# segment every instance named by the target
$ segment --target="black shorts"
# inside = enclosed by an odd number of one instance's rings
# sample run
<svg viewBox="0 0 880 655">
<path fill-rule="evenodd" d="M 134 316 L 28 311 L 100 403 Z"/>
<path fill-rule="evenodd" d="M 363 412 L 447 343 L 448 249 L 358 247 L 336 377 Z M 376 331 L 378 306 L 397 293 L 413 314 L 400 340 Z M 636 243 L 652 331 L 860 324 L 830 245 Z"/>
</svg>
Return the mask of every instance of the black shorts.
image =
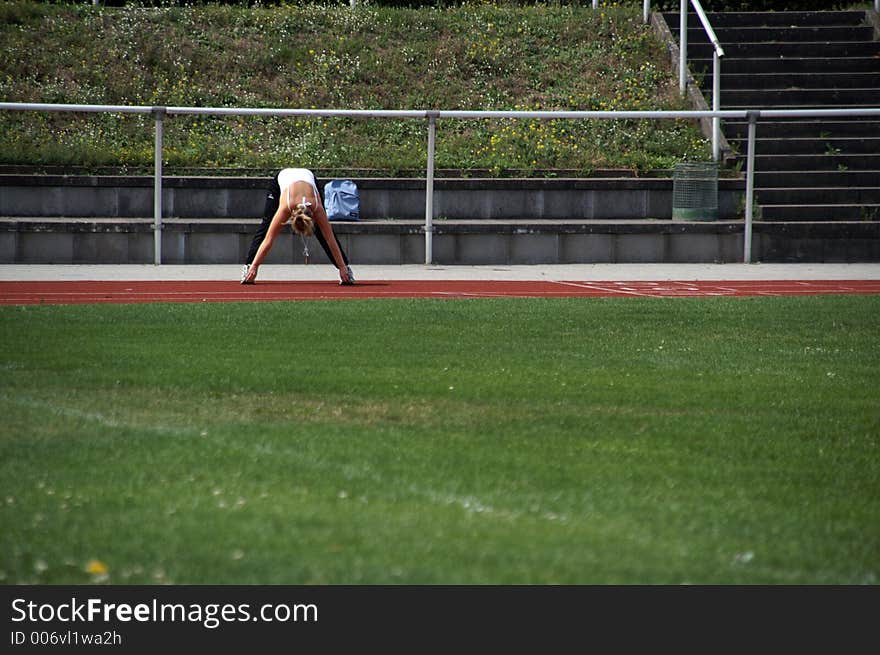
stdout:
<svg viewBox="0 0 880 655">
<path fill-rule="evenodd" d="M 278 179 L 278 175 L 277 173 L 271 182 L 267 193 L 263 215 L 265 219 L 271 220 L 275 213 L 278 209 L 280 202 L 281 191 Z"/>
</svg>

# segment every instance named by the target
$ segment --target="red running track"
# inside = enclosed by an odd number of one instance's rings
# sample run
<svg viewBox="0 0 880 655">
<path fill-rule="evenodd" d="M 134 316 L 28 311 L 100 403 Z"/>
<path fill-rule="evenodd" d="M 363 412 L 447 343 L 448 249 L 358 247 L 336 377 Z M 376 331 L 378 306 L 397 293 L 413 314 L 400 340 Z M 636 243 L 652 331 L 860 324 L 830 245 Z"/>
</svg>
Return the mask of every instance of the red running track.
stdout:
<svg viewBox="0 0 880 655">
<path fill-rule="evenodd" d="M 266 281 L 246 286 L 230 281 L 0 281 L 0 305 L 109 303 L 266 301 L 368 298 L 475 298 L 498 297 L 694 297 L 717 296 L 777 296 L 839 294 L 880 294 L 880 280 L 776 280 L 754 281 L 519 281 L 379 280 L 360 282 L 355 286 L 339 286 L 337 282 L 295 281 Z"/>
</svg>

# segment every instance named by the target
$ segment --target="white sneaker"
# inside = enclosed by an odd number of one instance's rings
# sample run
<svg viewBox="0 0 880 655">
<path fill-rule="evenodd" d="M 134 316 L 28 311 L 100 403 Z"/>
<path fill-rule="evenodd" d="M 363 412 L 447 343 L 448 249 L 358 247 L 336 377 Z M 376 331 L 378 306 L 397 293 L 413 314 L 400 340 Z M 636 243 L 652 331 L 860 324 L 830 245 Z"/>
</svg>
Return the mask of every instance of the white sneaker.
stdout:
<svg viewBox="0 0 880 655">
<path fill-rule="evenodd" d="M 246 282 L 246 278 L 249 270 L 249 265 L 243 265 L 241 269 L 240 284 L 253 284 L 253 282 Z"/>
</svg>

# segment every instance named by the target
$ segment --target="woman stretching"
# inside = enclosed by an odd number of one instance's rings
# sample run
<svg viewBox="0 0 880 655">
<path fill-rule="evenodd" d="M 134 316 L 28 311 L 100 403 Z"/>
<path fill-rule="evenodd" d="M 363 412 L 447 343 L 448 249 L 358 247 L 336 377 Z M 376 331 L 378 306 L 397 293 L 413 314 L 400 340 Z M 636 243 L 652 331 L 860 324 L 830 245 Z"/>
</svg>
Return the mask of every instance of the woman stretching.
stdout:
<svg viewBox="0 0 880 655">
<path fill-rule="evenodd" d="M 339 271 L 341 285 L 354 285 L 354 278 L 347 257 L 336 238 L 321 201 L 314 175 L 310 170 L 301 168 L 285 168 L 275 176 L 267 196 L 264 217 L 253 239 L 242 274 L 241 284 L 254 284 L 259 267 L 271 249 L 276 238 L 284 226 L 289 223 L 293 231 L 304 238 L 314 234 L 330 260 Z"/>
</svg>

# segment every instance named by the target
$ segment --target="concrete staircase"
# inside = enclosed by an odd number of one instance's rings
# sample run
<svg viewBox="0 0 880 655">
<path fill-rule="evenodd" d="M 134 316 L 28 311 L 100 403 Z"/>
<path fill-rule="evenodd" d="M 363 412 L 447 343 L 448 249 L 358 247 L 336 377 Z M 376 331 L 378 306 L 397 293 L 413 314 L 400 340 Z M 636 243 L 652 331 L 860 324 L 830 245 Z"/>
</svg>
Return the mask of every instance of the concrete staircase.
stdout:
<svg viewBox="0 0 880 655">
<path fill-rule="evenodd" d="M 880 21 L 874 11 L 826 11 L 818 12 L 720 12 L 707 14 L 726 53 L 721 66 L 721 109 L 771 109 L 880 107 Z M 756 219 L 766 221 L 880 221 L 880 117 L 845 118 L 761 119 L 757 126 L 755 177 Z M 691 12 L 688 22 L 688 64 L 710 106 L 712 102 L 712 49 L 696 14 Z M 747 121 L 723 121 L 721 130 L 744 169 L 747 150 Z M 679 40 L 679 13 L 663 15 L 674 37 Z"/>
</svg>

